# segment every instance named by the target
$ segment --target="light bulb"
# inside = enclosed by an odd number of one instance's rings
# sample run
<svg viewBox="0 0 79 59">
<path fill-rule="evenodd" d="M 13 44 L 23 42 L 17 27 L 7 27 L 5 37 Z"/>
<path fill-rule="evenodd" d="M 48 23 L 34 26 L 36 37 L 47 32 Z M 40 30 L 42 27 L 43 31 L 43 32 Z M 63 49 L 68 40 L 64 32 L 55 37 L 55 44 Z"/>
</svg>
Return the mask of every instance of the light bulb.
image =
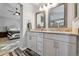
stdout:
<svg viewBox="0 0 79 59">
<path fill-rule="evenodd" d="M 40 6 L 39 10 L 41 11 L 42 9 Z"/>
<path fill-rule="evenodd" d="M 55 7 L 59 4 L 57 3 L 53 3 L 52 6 Z"/>
</svg>

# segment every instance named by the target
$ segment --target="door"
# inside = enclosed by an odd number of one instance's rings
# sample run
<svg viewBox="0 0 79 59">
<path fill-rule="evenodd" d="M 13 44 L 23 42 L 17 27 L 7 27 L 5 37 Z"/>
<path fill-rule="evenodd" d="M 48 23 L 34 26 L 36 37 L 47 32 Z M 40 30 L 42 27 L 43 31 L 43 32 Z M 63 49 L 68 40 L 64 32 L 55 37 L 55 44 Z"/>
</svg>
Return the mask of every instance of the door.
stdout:
<svg viewBox="0 0 79 59">
<path fill-rule="evenodd" d="M 55 49 L 54 44 L 54 40 L 50 39 L 44 39 L 44 55 L 47 56 L 55 56 Z"/>
</svg>

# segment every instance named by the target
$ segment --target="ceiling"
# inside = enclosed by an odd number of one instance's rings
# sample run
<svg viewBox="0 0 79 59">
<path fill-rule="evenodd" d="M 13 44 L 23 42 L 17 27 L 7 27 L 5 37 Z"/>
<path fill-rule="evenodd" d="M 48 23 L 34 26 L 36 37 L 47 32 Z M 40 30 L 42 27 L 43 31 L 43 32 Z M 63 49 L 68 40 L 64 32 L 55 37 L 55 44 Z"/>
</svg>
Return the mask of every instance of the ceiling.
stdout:
<svg viewBox="0 0 79 59">
<path fill-rule="evenodd" d="M 34 6 L 39 7 L 47 3 L 32 3 Z"/>
</svg>

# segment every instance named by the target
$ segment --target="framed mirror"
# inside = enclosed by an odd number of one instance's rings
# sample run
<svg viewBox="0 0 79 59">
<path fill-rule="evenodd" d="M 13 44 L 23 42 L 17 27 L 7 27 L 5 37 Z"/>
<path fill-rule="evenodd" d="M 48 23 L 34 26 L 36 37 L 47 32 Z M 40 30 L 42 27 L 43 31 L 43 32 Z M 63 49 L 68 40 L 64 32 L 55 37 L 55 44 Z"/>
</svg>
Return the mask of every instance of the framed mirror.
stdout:
<svg viewBox="0 0 79 59">
<path fill-rule="evenodd" d="M 75 19 L 78 15 L 77 10 L 78 12 L 77 7 L 79 8 L 77 5 L 77 3 L 74 3 L 74 9 Z"/>
<path fill-rule="evenodd" d="M 74 6 L 75 6 L 74 10 L 75 8 L 75 18 L 78 17 L 79 17 L 79 3 L 75 3 Z"/>
<path fill-rule="evenodd" d="M 52 8 L 49 10 L 49 14 L 48 19 L 49 17 L 48 23 L 48 27 L 51 28 L 58 28 L 67 27 L 67 4 L 65 3 L 61 3 L 63 4 L 58 4 L 57 6 Z"/>
<path fill-rule="evenodd" d="M 45 12 L 43 11 L 39 12 L 37 12 L 36 15 L 36 28 L 45 28 Z"/>
</svg>

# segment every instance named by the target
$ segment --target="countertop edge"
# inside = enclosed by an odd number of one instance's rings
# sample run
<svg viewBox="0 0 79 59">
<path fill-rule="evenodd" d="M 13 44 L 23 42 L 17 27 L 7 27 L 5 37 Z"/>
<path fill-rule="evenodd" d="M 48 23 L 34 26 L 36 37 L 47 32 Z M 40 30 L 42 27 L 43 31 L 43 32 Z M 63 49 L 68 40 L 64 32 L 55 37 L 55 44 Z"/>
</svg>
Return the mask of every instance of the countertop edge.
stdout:
<svg viewBox="0 0 79 59">
<path fill-rule="evenodd" d="M 32 30 L 30 31 L 26 31 L 29 32 L 35 32 L 44 33 L 55 34 L 66 35 L 77 36 L 79 36 L 79 34 L 77 34 L 70 32 L 65 32 L 53 31 L 38 31 Z"/>
</svg>

